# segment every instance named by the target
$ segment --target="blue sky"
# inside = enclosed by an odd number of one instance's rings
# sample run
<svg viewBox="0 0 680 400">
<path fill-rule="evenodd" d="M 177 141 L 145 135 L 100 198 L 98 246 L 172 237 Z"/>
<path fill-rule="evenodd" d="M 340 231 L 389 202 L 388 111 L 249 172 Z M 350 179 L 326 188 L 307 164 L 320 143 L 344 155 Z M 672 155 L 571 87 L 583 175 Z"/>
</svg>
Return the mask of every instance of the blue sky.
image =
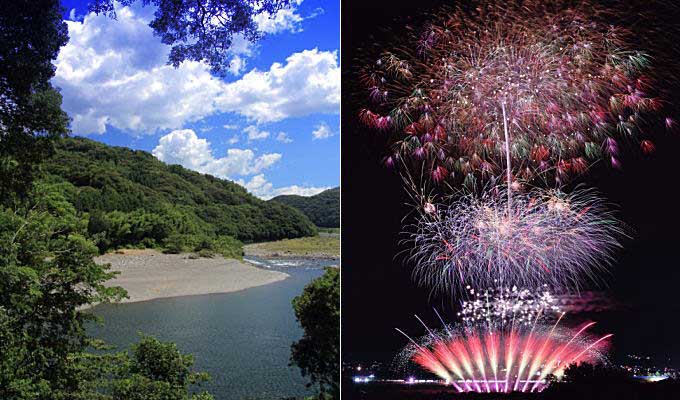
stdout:
<svg viewBox="0 0 680 400">
<path fill-rule="evenodd" d="M 64 99 L 63 108 L 71 115 L 73 133 L 109 144 L 149 151 L 164 161 L 239 182 L 261 198 L 287 193 L 309 195 L 339 184 L 339 1 L 295 0 L 292 6 L 273 16 L 260 15 L 256 20 L 265 35 L 261 41 L 251 44 L 237 38 L 232 48 L 231 71 L 225 79 L 212 76 L 207 65 L 187 61 L 177 69 L 165 65 L 169 48 L 161 43 L 148 26 L 154 10 L 137 3 L 128 8 L 118 7 L 116 20 L 87 13 L 86 1 L 64 0 L 65 18 L 68 22 L 70 41 L 61 51 L 55 63 L 57 70 L 53 83 L 61 88 Z"/>
</svg>

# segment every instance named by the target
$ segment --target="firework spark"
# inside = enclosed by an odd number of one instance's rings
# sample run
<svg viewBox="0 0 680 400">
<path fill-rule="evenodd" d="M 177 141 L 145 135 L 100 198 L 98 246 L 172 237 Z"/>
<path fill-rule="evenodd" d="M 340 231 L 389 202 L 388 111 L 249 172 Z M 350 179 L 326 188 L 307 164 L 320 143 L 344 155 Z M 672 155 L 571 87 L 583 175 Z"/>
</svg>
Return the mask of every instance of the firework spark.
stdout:
<svg viewBox="0 0 680 400">
<path fill-rule="evenodd" d="M 411 342 L 400 354 L 399 358 L 415 363 L 424 369 L 436 375 L 461 392 L 509 392 L 518 391 L 525 392 L 542 391 L 549 383 L 547 378 L 550 374 L 558 378 L 563 375 L 565 368 L 571 364 L 585 362 L 592 363 L 605 360 L 602 352 L 607 346 L 611 333 L 597 338 L 586 333 L 595 323 L 588 323 L 577 329 L 570 329 L 558 326 L 564 314 L 560 314 L 555 323 L 547 324 L 537 321 L 530 325 L 512 325 L 504 329 L 483 328 L 479 329 L 466 328 L 461 330 L 449 325 L 439 332 L 428 329 L 429 334 L 418 340 L 414 340 L 400 330 Z"/>
<path fill-rule="evenodd" d="M 576 188 L 570 195 L 557 190 L 534 189 L 526 193 L 516 193 L 511 204 L 502 188 L 497 187 L 480 195 L 468 194 L 457 197 L 453 200 L 432 206 L 436 213 L 422 211 L 416 223 L 408 229 L 406 242 L 410 252 L 408 259 L 414 266 L 414 276 L 422 285 L 443 291 L 460 291 L 467 285 L 474 287 L 540 287 L 544 284 L 562 291 L 579 288 L 585 277 L 597 282 L 596 271 L 605 269 L 610 265 L 615 250 L 620 247 L 619 238 L 625 235 L 621 224 L 593 190 Z"/>
<path fill-rule="evenodd" d="M 645 154 L 653 151 L 655 145 L 648 139 L 641 140 L 644 116 L 660 110 L 662 102 L 653 94 L 652 82 L 647 76 L 650 57 L 630 47 L 631 35 L 626 29 L 606 22 L 609 10 L 587 1 L 546 2 L 528 0 L 515 5 L 490 0 L 480 2 L 477 7 L 447 8 L 438 14 L 419 32 L 413 31 L 400 42 L 405 44 L 391 50 L 381 49 L 360 75 L 371 105 L 361 111 L 360 118 L 369 127 L 392 133 L 392 146 L 385 164 L 394 165 L 396 159 L 423 161 L 429 168 L 431 181 L 461 178 L 470 184 L 479 178 L 508 174 L 508 183 L 550 173 L 559 181 L 584 172 L 598 159 L 607 159 L 614 167 L 619 165 L 620 143 L 637 140 Z"/>
<path fill-rule="evenodd" d="M 514 287 L 504 287 L 479 290 L 469 287 L 467 289 L 470 299 L 462 302 L 461 310 L 458 315 L 464 325 L 471 327 L 482 325 L 489 328 L 501 328 L 509 324 L 528 325 L 533 324 L 540 316 L 545 322 L 552 316 L 560 314 L 561 310 L 557 304 L 558 298 L 549 291 L 546 284 L 543 288 L 531 290 Z"/>
</svg>

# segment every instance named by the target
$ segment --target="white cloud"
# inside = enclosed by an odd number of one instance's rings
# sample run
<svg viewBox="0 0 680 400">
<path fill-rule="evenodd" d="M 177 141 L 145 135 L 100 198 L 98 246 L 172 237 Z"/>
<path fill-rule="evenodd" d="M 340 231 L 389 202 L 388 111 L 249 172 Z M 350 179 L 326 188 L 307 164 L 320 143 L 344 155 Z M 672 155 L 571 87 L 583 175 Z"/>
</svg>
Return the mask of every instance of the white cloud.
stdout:
<svg viewBox="0 0 680 400">
<path fill-rule="evenodd" d="M 236 130 L 240 127 L 238 125 L 234 124 L 227 124 L 223 125 L 223 128 L 229 130 Z"/>
<path fill-rule="evenodd" d="M 246 66 L 246 62 L 244 58 L 238 55 L 235 55 L 231 60 L 228 68 L 230 73 L 234 75 L 239 75 L 244 70 Z"/>
<path fill-rule="evenodd" d="M 313 137 L 313 140 L 316 140 L 328 138 L 334 135 L 334 133 L 327 124 L 322 122 L 316 128 L 312 133 Z"/>
<path fill-rule="evenodd" d="M 257 126 L 252 125 L 245 128 L 244 128 L 243 132 L 247 134 L 248 140 L 252 141 L 255 140 L 262 140 L 267 138 L 271 134 L 267 131 L 262 131 L 257 128 Z"/>
<path fill-rule="evenodd" d="M 296 33 L 301 31 L 302 29 L 300 25 L 303 19 L 296 11 L 295 7 L 289 7 L 279 10 L 273 15 L 267 12 L 265 12 L 255 15 L 253 18 L 258 27 L 258 30 L 265 33 L 272 34 L 288 31 Z"/>
<path fill-rule="evenodd" d="M 235 82 L 226 82 L 212 76 L 206 64 L 190 61 L 184 62 L 176 69 L 166 64 L 169 47 L 162 44 L 148 25 L 151 15 L 148 8 L 118 7 L 116 20 L 90 13 L 81 21 L 67 21 L 70 40 L 62 49 L 55 63 L 57 67 L 54 84 L 62 88 L 64 100 L 63 107 L 73 119 L 72 128 L 76 134 L 102 134 L 109 125 L 137 135 L 151 134 L 161 130 L 182 128 L 186 123 L 220 112 L 234 112 L 259 123 L 319 113 L 337 113 L 339 105 L 340 74 L 336 52 L 308 50 L 293 54 L 287 58 L 285 63 L 273 63 L 269 70 L 252 70 Z M 247 41 L 236 36 L 231 50 L 236 56 L 253 51 Z M 242 61 L 234 61 L 234 68 L 243 69 Z"/>
<path fill-rule="evenodd" d="M 198 138 L 194 131 L 189 129 L 173 131 L 161 137 L 158 144 L 152 152 L 159 160 L 172 164 L 179 164 L 187 168 L 200 172 L 227 179 L 234 176 L 244 176 L 257 174 L 270 167 L 281 159 L 281 154 L 275 153 L 269 153 L 258 156 L 250 149 L 239 149 L 231 148 L 227 150 L 225 157 L 214 157 L 210 143 L 205 139 Z"/>
<path fill-rule="evenodd" d="M 280 160 L 282 154 L 274 153 L 269 153 L 258 156 L 250 149 L 228 149 L 225 157 L 215 157 L 210 144 L 206 139 L 198 138 L 194 131 L 190 129 L 173 131 L 161 137 L 158 144 L 151 153 L 160 160 L 170 164 L 178 164 L 190 169 L 225 179 L 231 179 L 243 186 L 254 195 L 264 199 L 268 199 L 283 194 L 297 194 L 307 196 L 316 194 L 330 187 L 311 187 L 294 185 L 285 187 L 274 188 L 262 172 Z M 235 180 L 233 176 L 251 176 L 250 180 L 239 179 Z"/>
<path fill-rule="evenodd" d="M 273 15 L 267 12 L 263 12 L 256 15 L 253 18 L 258 27 L 258 30 L 267 34 L 275 34 L 285 32 L 297 33 L 302 31 L 302 21 L 312 19 L 324 13 L 323 8 L 317 8 L 310 14 L 304 17 L 299 14 L 297 8 L 302 2 L 302 0 L 298 0 L 293 2 L 289 6 L 277 11 Z"/>
<path fill-rule="evenodd" d="M 165 65 L 169 47 L 161 44 L 147 25 L 148 18 L 128 7 L 117 9 L 118 20 L 113 20 L 103 15 L 97 16 L 91 13 L 85 16 L 82 22 L 67 21 L 70 40 L 61 50 L 55 63 L 57 67 L 54 83 L 61 88 L 64 101 L 63 107 L 73 119 L 72 129 L 77 134 L 105 133 L 107 124 L 137 134 L 152 133 L 156 130 L 178 128 L 188 121 L 197 120 L 214 112 L 215 108 L 210 99 L 221 91 L 220 82 L 209 75 L 209 70 L 205 65 L 195 62 L 185 62 L 178 69 Z"/>
<path fill-rule="evenodd" d="M 311 14 L 303 18 L 306 19 L 310 19 L 315 18 L 320 15 L 322 15 L 326 12 L 325 11 L 323 8 L 319 7 L 317 7 Z"/>
<path fill-rule="evenodd" d="M 247 189 L 247 190 L 256 196 L 261 198 L 267 200 L 280 195 L 289 194 L 295 194 L 305 196 L 311 196 L 319 193 L 330 188 L 331 187 L 310 187 L 294 185 L 285 187 L 274 188 L 272 184 L 265 178 L 264 174 L 259 174 L 254 176 L 248 181 L 240 180 L 236 182 L 243 186 Z"/>
<path fill-rule="evenodd" d="M 239 140 L 239 139 L 238 135 L 235 135 L 228 139 L 228 144 L 232 145 L 238 142 Z"/>
<path fill-rule="evenodd" d="M 286 64 L 274 63 L 268 71 L 253 70 L 244 75 L 240 80 L 224 85 L 223 90 L 216 100 L 218 110 L 238 113 L 260 123 L 276 121 L 291 117 L 305 116 L 316 113 L 337 113 L 340 99 L 340 71 L 337 58 L 337 51 L 330 52 L 314 49 L 292 54 L 286 60 Z"/>
<path fill-rule="evenodd" d="M 284 132 L 279 132 L 276 137 L 276 140 L 283 143 L 290 143 L 294 141 Z"/>
</svg>

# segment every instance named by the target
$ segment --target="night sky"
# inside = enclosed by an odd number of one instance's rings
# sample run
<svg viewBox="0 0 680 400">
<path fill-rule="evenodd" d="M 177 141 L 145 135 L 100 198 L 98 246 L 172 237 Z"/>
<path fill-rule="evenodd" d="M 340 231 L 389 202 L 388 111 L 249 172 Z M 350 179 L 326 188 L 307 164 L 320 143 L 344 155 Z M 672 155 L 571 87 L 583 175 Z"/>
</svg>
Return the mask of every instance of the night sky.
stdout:
<svg viewBox="0 0 680 400">
<path fill-rule="evenodd" d="M 355 73 L 361 63 L 357 61 L 363 46 L 394 38 L 409 16 L 417 16 L 437 8 L 440 2 L 429 0 L 409 1 L 399 7 L 393 0 L 343 2 L 342 13 L 342 256 L 342 345 L 343 361 L 390 360 L 407 341 L 393 329 L 398 327 L 417 336 L 422 335 L 424 330 L 412 315 L 416 313 L 435 326 L 436 317 L 431 310 L 435 307 L 452 321 L 455 315 L 452 307 L 460 302 L 450 297 L 430 296 L 429 289 L 419 288 L 411 281 L 409 269 L 395 255 L 400 249 L 398 242 L 403 218 L 410 208 L 404 204 L 408 201 L 399 174 L 380 165 L 385 142 L 380 134 L 363 127 L 356 118 L 361 105 Z M 680 324 L 680 263 L 677 256 L 680 251 L 680 203 L 678 196 L 680 153 L 680 129 L 670 133 L 659 129 L 652 137 L 658 150 L 650 156 L 643 156 L 636 146 L 626 148 L 622 169 L 596 168 L 578 181 L 598 188 L 602 195 L 619 209 L 619 217 L 628 225 L 632 238 L 626 239 L 610 276 L 602 276 L 608 284 L 598 287 L 617 305 L 616 310 L 571 316 L 573 321 L 586 318 L 598 321 L 594 333 L 614 332 L 611 359 L 620 362 L 628 352 L 652 356 L 658 365 L 680 366 L 680 346 L 678 339 Z M 672 55 L 680 38 L 663 24 L 680 20 L 680 14 L 659 10 L 658 31 L 665 32 L 654 45 L 668 52 L 657 58 L 667 60 L 664 65 L 656 65 L 668 78 L 667 88 L 675 87 L 680 60 Z M 672 104 L 680 105 L 680 97 L 675 90 Z"/>
</svg>

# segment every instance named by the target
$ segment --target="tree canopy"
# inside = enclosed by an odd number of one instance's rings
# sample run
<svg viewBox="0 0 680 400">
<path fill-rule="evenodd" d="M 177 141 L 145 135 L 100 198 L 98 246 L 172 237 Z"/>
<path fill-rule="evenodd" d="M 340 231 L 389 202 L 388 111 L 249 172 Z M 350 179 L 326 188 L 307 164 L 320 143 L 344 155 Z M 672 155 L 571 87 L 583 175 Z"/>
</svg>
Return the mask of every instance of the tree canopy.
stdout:
<svg viewBox="0 0 680 400">
<path fill-rule="evenodd" d="M 113 301 L 125 295 L 122 289 L 105 287 L 103 283 L 114 276 L 106 267 L 95 263 L 92 258 L 99 251 L 86 237 L 86 224 L 77 216 L 74 207 L 58 192 L 53 191 L 39 183 L 20 204 L 12 208 L 0 207 L 0 311 L 0 399 L 53 399 L 60 394 L 74 392 L 78 385 L 71 356 L 84 350 L 88 343 L 84 324 L 94 317 L 82 311 L 82 307 L 92 303 Z"/>
<path fill-rule="evenodd" d="M 291 0 L 176 0 L 172 1 L 156 0 L 141 0 L 144 5 L 151 5 L 156 7 L 154 18 L 149 25 L 164 44 L 171 45 L 168 63 L 178 67 L 184 60 L 205 61 L 210 65 L 213 73 L 223 76 L 229 68 L 230 56 L 230 48 L 236 35 L 240 35 L 245 40 L 254 41 L 260 38 L 261 34 L 253 17 L 258 14 L 272 15 L 277 11 L 290 4 Z M 114 0 L 91 0 L 89 9 L 97 13 L 103 13 L 115 18 Z M 137 0 L 117 0 L 122 5 L 130 5 Z"/>
<path fill-rule="evenodd" d="M 99 353 L 83 352 L 73 357 L 73 363 L 79 385 L 76 390 L 68 394 L 68 399 L 97 400 L 214 400 L 213 396 L 206 392 L 198 392 L 198 386 L 210 379 L 205 372 L 196 372 L 193 368 L 193 356 L 181 353 L 175 344 L 170 342 L 162 342 L 152 337 L 142 336 L 138 343 L 132 345 L 128 351 Z"/>
<path fill-rule="evenodd" d="M 62 20 L 59 0 L 18 0 L 4 3 L 0 16 L 0 177 L 0 200 L 5 204 L 27 194 L 36 169 L 36 164 L 50 153 L 50 138 L 65 135 L 67 131 L 68 117 L 61 109 L 61 94 L 49 83 L 56 69 L 51 62 L 68 39 L 66 24 Z"/>
<path fill-rule="evenodd" d="M 302 338 L 292 345 L 291 362 L 300 368 L 303 376 L 309 377 L 312 384 L 318 384 L 321 394 L 339 400 L 339 388 L 340 370 L 339 366 L 340 332 L 340 273 L 338 268 L 328 267 L 323 276 L 316 279 L 306 286 L 302 294 L 294 298 L 293 307 L 298 321 L 304 330 L 304 334 Z"/>
<path fill-rule="evenodd" d="M 314 224 L 320 227 L 331 228 L 340 228 L 340 188 L 338 187 L 321 192 L 316 195 L 308 197 L 296 195 L 283 195 L 275 197 L 271 201 L 285 204 L 297 209 L 307 216 Z"/>
<path fill-rule="evenodd" d="M 315 235 L 316 230 L 313 224 L 299 211 L 279 203 L 269 203 L 252 196 L 242 187 L 229 181 L 191 171 L 177 165 L 166 165 L 147 152 L 109 146 L 83 138 L 70 138 L 59 141 L 53 157 L 46 161 L 44 182 L 61 194 L 71 203 L 79 216 L 87 221 L 87 233 L 102 251 L 126 246 L 161 247 L 172 252 L 209 250 L 229 256 L 241 257 L 239 240 L 245 242 L 275 240 Z"/>
</svg>

